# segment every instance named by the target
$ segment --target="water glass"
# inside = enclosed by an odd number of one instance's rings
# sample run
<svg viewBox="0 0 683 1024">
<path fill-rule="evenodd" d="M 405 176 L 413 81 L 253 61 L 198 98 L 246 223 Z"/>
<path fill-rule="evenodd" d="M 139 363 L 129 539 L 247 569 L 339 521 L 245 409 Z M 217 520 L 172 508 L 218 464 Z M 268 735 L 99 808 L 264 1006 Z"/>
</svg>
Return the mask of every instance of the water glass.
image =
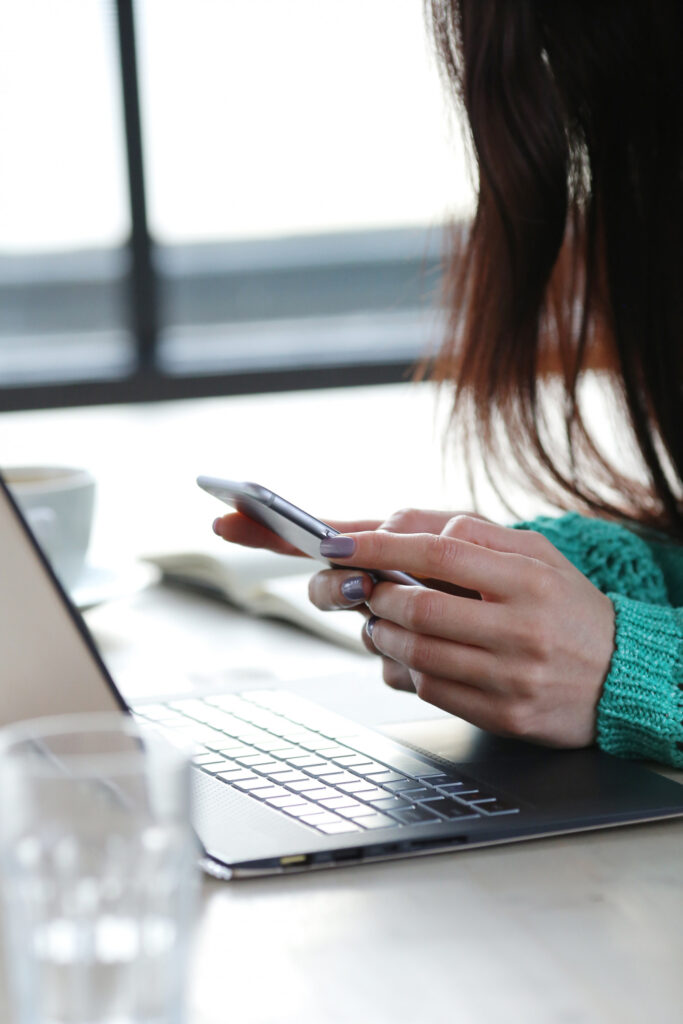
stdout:
<svg viewBox="0 0 683 1024">
<path fill-rule="evenodd" d="M 127 715 L 85 715 L 44 718 L 0 729 L 0 853 L 6 957 L 14 1024 L 183 1024 L 185 980 L 197 886 L 197 845 L 190 823 L 190 784 L 187 756 L 158 733 L 141 731 Z"/>
</svg>

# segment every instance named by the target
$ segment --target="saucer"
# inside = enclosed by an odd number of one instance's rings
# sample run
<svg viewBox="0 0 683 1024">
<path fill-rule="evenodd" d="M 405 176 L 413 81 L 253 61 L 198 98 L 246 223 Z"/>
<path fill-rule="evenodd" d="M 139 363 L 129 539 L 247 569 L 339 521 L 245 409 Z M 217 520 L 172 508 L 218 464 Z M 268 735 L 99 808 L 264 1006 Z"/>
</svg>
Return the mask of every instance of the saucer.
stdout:
<svg viewBox="0 0 683 1024">
<path fill-rule="evenodd" d="M 73 602 L 80 611 L 85 611 L 107 602 L 127 597 L 157 581 L 160 575 L 152 565 L 139 562 L 132 562 L 121 567 L 86 564 L 77 582 L 70 590 L 70 596 Z"/>
</svg>

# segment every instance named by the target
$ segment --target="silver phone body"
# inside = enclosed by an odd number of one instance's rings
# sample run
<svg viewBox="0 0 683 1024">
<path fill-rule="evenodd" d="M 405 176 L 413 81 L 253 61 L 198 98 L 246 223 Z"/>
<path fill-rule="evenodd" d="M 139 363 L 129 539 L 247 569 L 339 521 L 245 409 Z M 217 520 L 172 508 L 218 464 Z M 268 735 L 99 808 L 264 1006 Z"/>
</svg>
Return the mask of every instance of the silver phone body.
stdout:
<svg viewBox="0 0 683 1024">
<path fill-rule="evenodd" d="M 238 482 L 210 476 L 198 476 L 196 482 L 203 489 L 241 513 L 266 527 L 305 554 L 328 566 L 334 564 L 320 554 L 320 541 L 327 537 L 337 536 L 339 531 L 312 516 L 265 487 L 251 482 Z M 405 585 L 424 586 L 421 582 L 406 573 L 390 570 L 364 570 L 375 579 L 393 582 Z"/>
</svg>

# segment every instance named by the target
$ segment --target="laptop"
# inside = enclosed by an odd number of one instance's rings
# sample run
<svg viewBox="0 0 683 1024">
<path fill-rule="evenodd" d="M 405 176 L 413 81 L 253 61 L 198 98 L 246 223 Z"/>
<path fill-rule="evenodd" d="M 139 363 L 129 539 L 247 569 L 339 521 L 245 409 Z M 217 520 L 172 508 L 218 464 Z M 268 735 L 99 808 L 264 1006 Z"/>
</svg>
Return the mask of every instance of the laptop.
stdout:
<svg viewBox="0 0 683 1024">
<path fill-rule="evenodd" d="M 205 870 L 225 879 L 299 871 L 451 851 L 572 832 L 683 816 L 683 786 L 627 760 L 617 759 L 595 749 L 556 751 L 494 737 L 475 729 L 460 730 L 457 748 L 440 742 L 437 754 L 420 741 L 426 722 L 402 730 L 401 743 L 378 730 L 369 729 L 282 688 L 159 698 L 129 705 L 109 673 L 84 622 L 61 587 L 0 476 L 0 725 L 45 715 L 112 711 L 135 716 L 140 722 L 193 740 L 193 824 L 203 849 Z"/>
</svg>

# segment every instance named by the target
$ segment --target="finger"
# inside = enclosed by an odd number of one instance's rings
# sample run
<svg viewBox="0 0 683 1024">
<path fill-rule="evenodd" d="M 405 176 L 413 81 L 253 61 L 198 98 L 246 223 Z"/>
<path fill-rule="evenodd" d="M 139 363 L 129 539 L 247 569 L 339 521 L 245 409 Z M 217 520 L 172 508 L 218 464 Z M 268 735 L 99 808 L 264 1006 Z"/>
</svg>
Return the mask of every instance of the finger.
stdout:
<svg viewBox="0 0 683 1024">
<path fill-rule="evenodd" d="M 372 642 L 379 652 L 418 672 L 454 680 L 485 692 L 496 693 L 505 691 L 505 680 L 500 678 L 500 662 L 490 651 L 412 632 L 384 619 L 379 619 L 374 624 L 372 631 Z"/>
<path fill-rule="evenodd" d="M 494 602 L 475 601 L 470 598 L 449 595 L 434 589 L 385 583 L 378 583 L 373 589 L 368 601 L 369 610 L 381 619 L 389 620 L 406 629 L 450 641 L 491 649 L 498 647 L 496 640 L 502 633 L 505 619 L 504 606 Z"/>
<path fill-rule="evenodd" d="M 536 531 L 506 527 L 469 515 L 457 515 L 450 519 L 440 534 L 470 543 L 480 545 L 499 552 L 524 555 L 544 562 L 558 568 L 567 566 L 567 560 L 544 535 Z"/>
<path fill-rule="evenodd" d="M 242 546 L 263 548 L 280 554 L 309 557 L 298 549 L 261 524 L 238 512 L 233 512 L 217 518 L 213 525 L 214 532 L 225 540 Z M 375 520 L 331 521 L 327 524 L 340 532 L 374 530 L 380 524 Z"/>
<path fill-rule="evenodd" d="M 264 548 L 281 554 L 294 555 L 302 555 L 303 553 L 268 529 L 240 513 L 236 512 L 227 514 L 214 520 L 213 531 L 225 540 L 242 546 Z"/>
<path fill-rule="evenodd" d="M 345 608 L 351 608 L 357 605 L 364 605 L 373 590 L 373 583 L 368 575 L 356 572 L 351 573 L 347 570 L 330 570 L 320 571 L 310 578 L 308 588 L 308 595 L 313 604 L 322 610 L 327 610 Z"/>
<path fill-rule="evenodd" d="M 331 526 L 340 533 L 359 532 L 371 531 L 380 528 L 380 521 L 375 519 L 369 520 L 346 520 L 326 519 L 325 524 Z"/>
<path fill-rule="evenodd" d="M 303 554 L 298 549 L 261 524 L 238 512 L 232 512 L 216 519 L 214 523 L 214 532 L 228 541 L 251 547 L 264 547 L 284 554 Z M 341 533 L 376 530 L 380 524 L 377 520 L 330 520 L 326 523 Z"/>
<path fill-rule="evenodd" d="M 376 528 L 395 533 L 441 533 L 445 525 L 453 518 L 456 513 L 445 511 L 406 508 L 394 512 Z M 358 532 L 353 530 L 340 530 L 340 532 Z"/>
<path fill-rule="evenodd" d="M 368 569 L 402 570 L 417 577 L 432 578 L 477 591 L 483 595 L 503 598 L 519 592 L 523 568 L 521 555 L 494 551 L 476 544 L 445 536 L 429 534 L 395 534 L 382 531 L 375 531 L 327 538 L 321 542 L 321 555 L 339 562 L 353 559 L 353 564 Z"/>
<path fill-rule="evenodd" d="M 386 685 L 393 689 L 411 693 L 415 693 L 415 688 L 409 670 L 404 666 L 388 658 L 382 658 L 382 671 L 383 679 Z"/>
<path fill-rule="evenodd" d="M 414 672 L 413 677 L 416 692 L 420 699 L 435 706 L 480 728 L 495 733 L 502 734 L 506 731 L 502 728 L 504 699 L 497 696 L 453 680 Z"/>
</svg>

